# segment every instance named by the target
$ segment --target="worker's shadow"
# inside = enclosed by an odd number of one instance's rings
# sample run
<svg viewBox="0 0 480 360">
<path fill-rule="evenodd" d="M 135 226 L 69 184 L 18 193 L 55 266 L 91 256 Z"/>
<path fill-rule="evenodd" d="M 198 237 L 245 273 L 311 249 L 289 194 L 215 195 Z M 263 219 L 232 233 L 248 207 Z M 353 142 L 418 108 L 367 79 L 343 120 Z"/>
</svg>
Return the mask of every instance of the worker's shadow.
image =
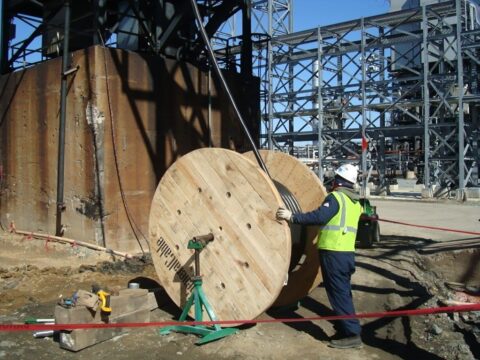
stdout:
<svg viewBox="0 0 480 360">
<path fill-rule="evenodd" d="M 328 341 L 329 337 L 321 327 L 311 321 L 303 321 L 301 322 L 285 322 L 284 324 L 298 331 L 303 331 L 319 341 Z M 300 301 L 300 306 L 322 316 L 327 316 L 334 315 L 333 311 L 329 308 L 308 296 Z M 276 319 L 302 319 L 303 317 L 296 312 L 298 305 L 286 308 L 272 308 L 266 312 L 268 315 Z M 335 322 L 332 321 L 331 323 L 335 326 Z"/>
</svg>

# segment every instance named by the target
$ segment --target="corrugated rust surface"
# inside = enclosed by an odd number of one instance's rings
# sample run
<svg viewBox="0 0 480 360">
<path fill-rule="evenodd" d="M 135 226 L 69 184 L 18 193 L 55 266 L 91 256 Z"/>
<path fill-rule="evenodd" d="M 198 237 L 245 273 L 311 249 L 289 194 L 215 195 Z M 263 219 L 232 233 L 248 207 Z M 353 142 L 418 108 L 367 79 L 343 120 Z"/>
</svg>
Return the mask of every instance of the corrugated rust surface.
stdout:
<svg viewBox="0 0 480 360">
<path fill-rule="evenodd" d="M 71 77 L 67 105 L 67 126 L 65 164 L 65 202 L 67 206 L 61 222 L 67 226 L 66 236 L 100 244 L 105 237 L 107 247 L 128 251 L 139 251 L 138 238 L 145 250 L 150 202 L 158 182 L 165 171 L 179 156 L 199 147 L 216 146 L 248 151 L 249 147 L 225 95 L 216 91 L 212 81 L 211 120 L 208 120 L 208 76 L 188 64 L 116 50 L 94 47 L 74 53 L 72 64 L 79 65 L 79 70 Z M 0 220 L 5 227 L 12 219 L 19 228 L 53 233 L 55 228 L 56 176 L 57 167 L 60 79 L 60 58 L 23 71 L 0 78 L 0 158 Z M 246 85 L 239 81 L 239 74 L 227 76 L 241 109 L 253 108 L 250 114 L 245 109 L 244 114 L 250 122 L 253 136 L 258 133 L 258 81 Z"/>
</svg>

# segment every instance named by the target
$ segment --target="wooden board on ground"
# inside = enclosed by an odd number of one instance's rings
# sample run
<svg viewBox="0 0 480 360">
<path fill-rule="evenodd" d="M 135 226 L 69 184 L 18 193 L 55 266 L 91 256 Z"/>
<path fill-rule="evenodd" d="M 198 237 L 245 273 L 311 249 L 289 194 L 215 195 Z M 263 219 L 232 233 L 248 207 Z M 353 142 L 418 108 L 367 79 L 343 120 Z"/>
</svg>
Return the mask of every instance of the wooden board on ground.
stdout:
<svg viewBox="0 0 480 360">
<path fill-rule="evenodd" d="M 288 270 L 291 253 L 290 231 L 286 223 L 275 220 L 275 212 L 282 201 L 271 180 L 253 163 L 241 154 L 225 149 L 209 148 L 196 150 L 182 157 L 170 167 L 160 181 L 152 201 L 149 223 L 149 239 L 153 262 L 161 284 L 172 299 L 179 307 L 183 307 L 193 288 L 192 278 L 194 270 L 194 251 L 187 248 L 188 241 L 196 236 L 212 233 L 215 239 L 200 254 L 201 273 L 203 277 L 203 289 L 217 317 L 222 320 L 238 320 L 255 318 L 271 306 L 281 292 Z"/>
<path fill-rule="evenodd" d="M 296 199 L 303 213 L 316 209 L 323 201 L 326 197 L 327 193 L 322 183 L 314 172 L 305 165 L 295 158 L 285 153 L 266 150 L 260 150 L 260 154 L 273 180 L 283 185 Z M 294 247 L 301 244 L 302 249 L 294 249 L 294 252 L 301 250 L 301 256 L 291 258 L 297 263 L 292 263 L 290 267 L 288 283 L 282 290 L 277 300 L 275 301 L 274 306 L 283 306 L 292 304 L 304 297 L 312 290 L 319 285 L 322 279 L 319 269 L 319 264 L 316 245 L 318 230 L 318 226 L 303 226 L 300 232 L 301 241 L 295 241 Z M 253 151 L 243 154 L 248 158 L 258 164 Z M 292 225 L 292 232 L 294 226 L 300 225 Z M 292 233 L 292 237 L 296 236 Z"/>
</svg>

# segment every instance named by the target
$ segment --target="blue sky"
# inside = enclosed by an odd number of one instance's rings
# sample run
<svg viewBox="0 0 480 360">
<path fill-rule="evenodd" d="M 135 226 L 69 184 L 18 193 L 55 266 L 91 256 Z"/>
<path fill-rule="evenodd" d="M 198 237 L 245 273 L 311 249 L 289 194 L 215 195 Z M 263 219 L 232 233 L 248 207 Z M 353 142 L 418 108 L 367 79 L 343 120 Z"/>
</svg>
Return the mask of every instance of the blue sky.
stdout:
<svg viewBox="0 0 480 360">
<path fill-rule="evenodd" d="M 327 25 L 368 16 L 376 15 L 388 12 L 389 8 L 389 0 L 297 0 L 293 0 L 294 27 L 294 31 L 298 31 L 313 28 L 318 26 Z"/>
</svg>

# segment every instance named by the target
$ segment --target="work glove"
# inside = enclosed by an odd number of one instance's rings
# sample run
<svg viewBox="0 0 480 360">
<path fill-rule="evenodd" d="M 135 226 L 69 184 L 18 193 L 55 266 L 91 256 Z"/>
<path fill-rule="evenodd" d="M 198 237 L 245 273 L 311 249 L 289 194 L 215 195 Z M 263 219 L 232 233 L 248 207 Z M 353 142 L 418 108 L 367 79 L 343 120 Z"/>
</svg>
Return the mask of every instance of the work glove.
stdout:
<svg viewBox="0 0 480 360">
<path fill-rule="evenodd" d="M 279 220 L 283 220 L 290 221 L 292 216 L 292 212 L 290 210 L 282 208 L 278 208 L 278 209 L 276 213 L 276 218 Z"/>
</svg>

